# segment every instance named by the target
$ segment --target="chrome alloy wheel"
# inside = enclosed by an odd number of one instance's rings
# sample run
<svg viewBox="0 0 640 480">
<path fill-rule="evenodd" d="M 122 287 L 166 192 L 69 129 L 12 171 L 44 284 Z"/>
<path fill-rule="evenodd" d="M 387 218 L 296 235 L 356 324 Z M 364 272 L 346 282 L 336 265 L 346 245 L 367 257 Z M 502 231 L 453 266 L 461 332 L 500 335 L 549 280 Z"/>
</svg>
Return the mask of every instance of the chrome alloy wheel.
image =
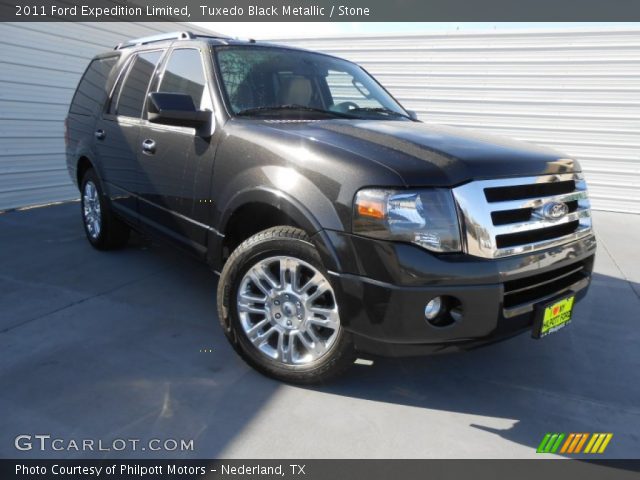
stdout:
<svg viewBox="0 0 640 480">
<path fill-rule="evenodd" d="M 88 232 L 91 238 L 95 239 L 99 236 L 101 229 L 101 209 L 98 191 L 93 181 L 89 180 L 85 184 L 83 192 L 83 217 Z"/>
<path fill-rule="evenodd" d="M 337 304 L 332 287 L 323 274 L 310 264 L 297 258 L 286 256 L 277 256 L 263 259 L 248 270 L 241 281 L 237 296 L 237 309 L 241 325 L 247 337 L 259 351 L 271 358 L 285 364 L 294 365 L 309 364 L 321 358 L 327 353 L 338 337 L 340 322 Z"/>
</svg>

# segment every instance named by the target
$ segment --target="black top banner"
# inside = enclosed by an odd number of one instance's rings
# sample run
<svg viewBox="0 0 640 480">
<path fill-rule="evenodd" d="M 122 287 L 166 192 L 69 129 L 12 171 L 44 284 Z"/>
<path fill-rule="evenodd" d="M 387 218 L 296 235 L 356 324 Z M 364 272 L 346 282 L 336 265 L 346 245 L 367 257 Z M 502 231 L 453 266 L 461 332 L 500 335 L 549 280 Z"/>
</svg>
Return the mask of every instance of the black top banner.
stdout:
<svg viewBox="0 0 640 480">
<path fill-rule="evenodd" d="M 0 21 L 23 21 L 27 22 L 56 21 L 180 21 L 184 22 L 199 21 L 223 22 L 246 21 L 314 22 L 367 21 L 373 22 L 388 21 L 453 21 L 457 22 L 478 21 L 502 22 L 507 21 L 547 22 L 552 21 L 622 21 L 627 22 L 640 20 L 640 1 L 632 0 L 392 0 L 116 0 L 0 0 Z"/>
</svg>

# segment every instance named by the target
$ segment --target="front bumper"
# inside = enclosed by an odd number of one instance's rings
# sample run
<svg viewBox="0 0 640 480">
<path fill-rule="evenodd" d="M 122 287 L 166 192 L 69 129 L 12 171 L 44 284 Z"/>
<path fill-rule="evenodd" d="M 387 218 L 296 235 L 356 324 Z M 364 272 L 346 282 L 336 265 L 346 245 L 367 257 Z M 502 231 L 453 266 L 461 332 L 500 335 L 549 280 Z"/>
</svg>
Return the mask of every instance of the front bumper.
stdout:
<svg viewBox="0 0 640 480">
<path fill-rule="evenodd" d="M 596 246 L 595 236 L 591 235 L 570 243 L 535 253 L 491 260 L 461 254 L 451 255 L 434 255 L 414 245 L 374 240 L 341 232 L 325 231 L 321 234 L 334 246 L 335 271 L 330 271 L 340 309 L 342 325 L 353 335 L 356 348 L 361 352 L 389 356 L 419 355 L 472 348 L 504 339 L 531 329 L 535 306 L 564 293 L 575 292 L 577 301 L 586 294 L 590 282 Z M 442 294 L 460 301 L 462 316 L 447 326 L 434 326 L 425 321 L 424 310 L 427 301 Z"/>
</svg>

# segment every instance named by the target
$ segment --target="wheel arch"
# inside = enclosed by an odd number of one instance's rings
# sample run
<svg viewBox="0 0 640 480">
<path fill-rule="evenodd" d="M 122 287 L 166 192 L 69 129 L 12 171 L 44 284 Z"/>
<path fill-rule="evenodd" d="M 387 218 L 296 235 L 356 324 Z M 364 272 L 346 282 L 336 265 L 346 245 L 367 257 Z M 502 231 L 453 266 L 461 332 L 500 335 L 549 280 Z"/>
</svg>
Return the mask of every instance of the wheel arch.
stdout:
<svg viewBox="0 0 640 480">
<path fill-rule="evenodd" d="M 289 195 L 281 191 L 265 187 L 248 189 L 238 193 L 228 203 L 220 217 L 218 232 L 223 236 L 216 258 L 212 258 L 214 264 L 222 266 L 230 253 L 243 241 L 255 234 L 268 228 L 280 225 L 287 225 L 299 228 L 307 233 L 319 251 L 324 264 L 327 269 L 338 269 L 336 252 L 323 231 L 322 225 L 309 209 Z"/>
<path fill-rule="evenodd" d="M 77 185 L 80 190 L 81 186 L 81 182 L 83 177 L 88 170 L 92 169 L 96 171 L 94 166 L 92 162 L 87 155 L 81 155 L 78 159 L 76 163 L 76 179 Z"/>
</svg>

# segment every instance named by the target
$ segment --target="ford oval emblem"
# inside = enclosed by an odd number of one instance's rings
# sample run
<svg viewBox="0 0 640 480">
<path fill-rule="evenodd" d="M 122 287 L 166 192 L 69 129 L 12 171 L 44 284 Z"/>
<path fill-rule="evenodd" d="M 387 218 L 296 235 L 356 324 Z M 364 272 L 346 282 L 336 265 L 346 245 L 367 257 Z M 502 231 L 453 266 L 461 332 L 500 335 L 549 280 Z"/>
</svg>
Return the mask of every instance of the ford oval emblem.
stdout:
<svg viewBox="0 0 640 480">
<path fill-rule="evenodd" d="M 542 213 L 544 217 L 550 220 L 557 220 L 565 216 L 568 212 L 568 208 L 566 204 L 561 202 L 547 202 L 542 208 Z"/>
</svg>

